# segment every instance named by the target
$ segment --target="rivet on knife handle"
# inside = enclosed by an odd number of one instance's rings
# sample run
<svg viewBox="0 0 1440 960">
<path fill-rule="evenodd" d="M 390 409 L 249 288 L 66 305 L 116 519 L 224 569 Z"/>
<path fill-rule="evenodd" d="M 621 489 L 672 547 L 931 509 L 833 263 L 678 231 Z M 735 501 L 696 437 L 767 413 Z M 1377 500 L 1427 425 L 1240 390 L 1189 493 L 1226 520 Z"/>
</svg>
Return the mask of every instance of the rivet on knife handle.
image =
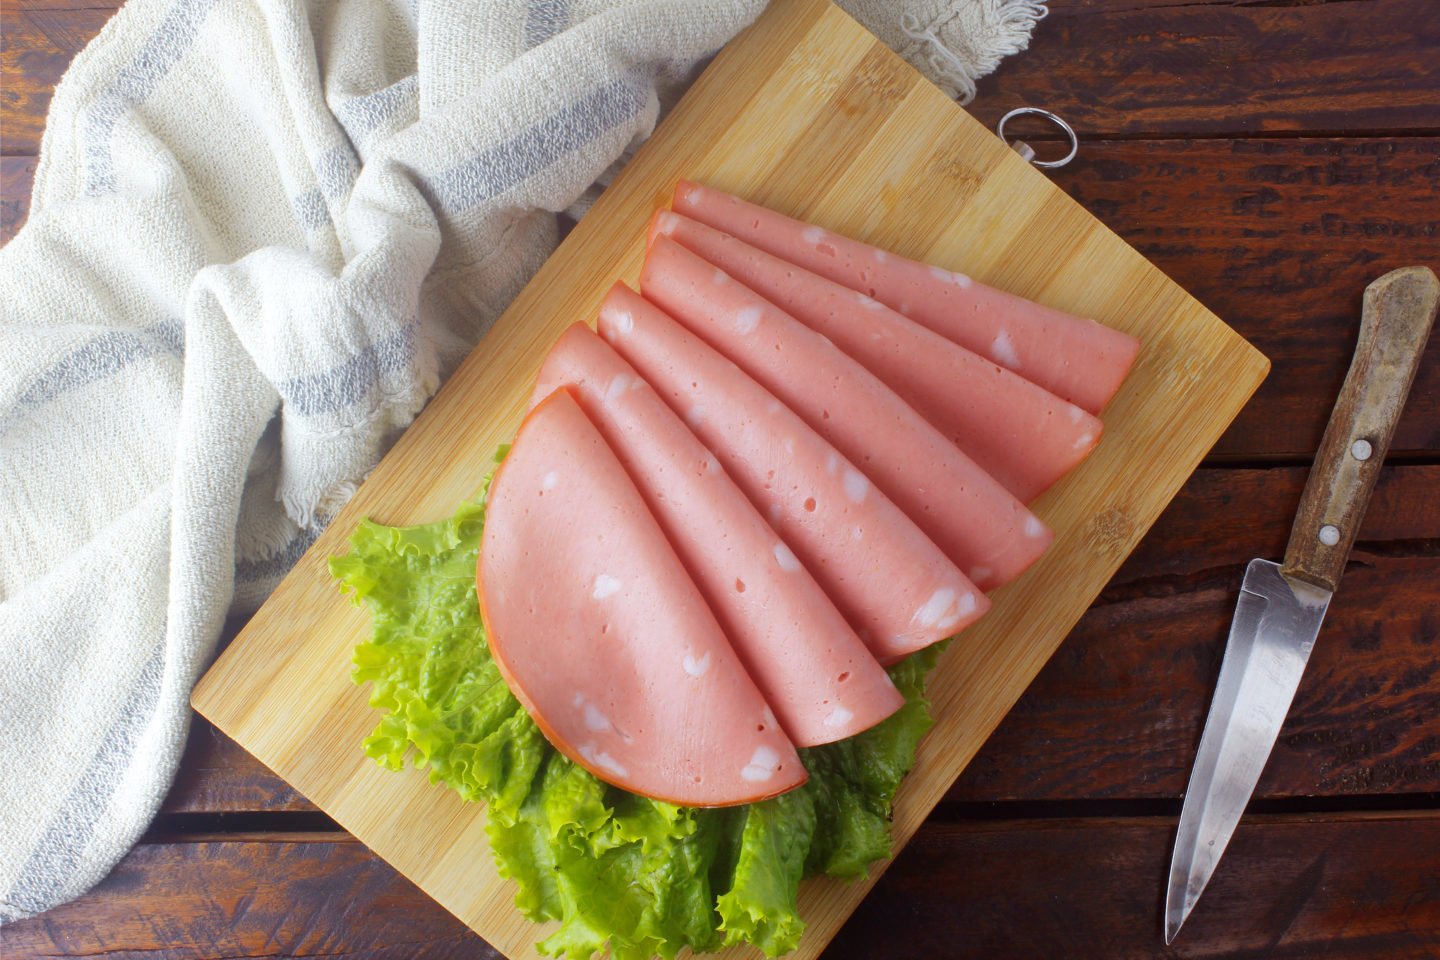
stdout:
<svg viewBox="0 0 1440 960">
<path fill-rule="evenodd" d="M 1282 565 L 1283 574 L 1334 591 L 1340 579 L 1427 342 L 1440 300 L 1440 282 L 1428 267 L 1413 266 L 1394 270 L 1371 283 L 1365 290 L 1359 339 L 1352 363 L 1320 445 L 1301 500 Z"/>
</svg>

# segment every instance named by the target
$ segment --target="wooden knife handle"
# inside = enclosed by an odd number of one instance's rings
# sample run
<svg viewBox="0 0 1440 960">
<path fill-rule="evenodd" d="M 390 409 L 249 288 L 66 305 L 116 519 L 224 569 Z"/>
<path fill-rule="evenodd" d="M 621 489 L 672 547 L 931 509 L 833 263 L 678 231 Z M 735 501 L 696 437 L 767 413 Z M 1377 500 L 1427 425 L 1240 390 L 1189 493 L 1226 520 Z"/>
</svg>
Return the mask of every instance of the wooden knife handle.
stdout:
<svg viewBox="0 0 1440 960">
<path fill-rule="evenodd" d="M 1282 565 L 1282 573 L 1333 591 L 1338 585 L 1428 339 L 1440 301 L 1440 282 L 1428 267 L 1415 266 L 1392 270 L 1366 287 L 1357 348 L 1304 489 Z"/>
</svg>

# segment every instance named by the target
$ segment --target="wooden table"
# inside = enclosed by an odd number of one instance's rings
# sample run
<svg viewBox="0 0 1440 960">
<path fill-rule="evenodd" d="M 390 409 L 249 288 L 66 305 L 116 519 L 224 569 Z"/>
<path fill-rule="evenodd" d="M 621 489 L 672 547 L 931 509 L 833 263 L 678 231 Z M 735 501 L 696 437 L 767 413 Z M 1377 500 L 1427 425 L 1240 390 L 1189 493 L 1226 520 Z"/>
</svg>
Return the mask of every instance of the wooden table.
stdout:
<svg viewBox="0 0 1440 960">
<path fill-rule="evenodd" d="M 1272 376 L 826 954 L 832 957 L 1434 957 L 1440 954 L 1440 346 L 1425 361 L 1354 556 L 1255 801 L 1211 887 L 1173 949 L 1161 945 L 1161 909 L 1172 834 L 1246 559 L 1280 555 L 1307 468 L 1352 351 L 1363 285 L 1389 268 L 1419 261 L 1440 268 L 1440 25 L 1431 0 L 1233 3 L 1216 0 L 1055 0 L 1029 51 L 983 82 L 974 113 L 989 124 L 1016 104 L 1045 105 L 1069 119 L 1085 138 L 1079 159 L 1054 180 L 1272 357 Z M 175 786 L 150 834 L 97 890 L 40 918 L 0 929 L 1 956 L 466 958 L 494 956 L 486 945 L 215 730 L 197 721 Z M 49 90 L 68 61 L 113 12 L 113 0 L 14 0 L 3 9 L 3 230 L 7 238 L 24 219 Z"/>
</svg>

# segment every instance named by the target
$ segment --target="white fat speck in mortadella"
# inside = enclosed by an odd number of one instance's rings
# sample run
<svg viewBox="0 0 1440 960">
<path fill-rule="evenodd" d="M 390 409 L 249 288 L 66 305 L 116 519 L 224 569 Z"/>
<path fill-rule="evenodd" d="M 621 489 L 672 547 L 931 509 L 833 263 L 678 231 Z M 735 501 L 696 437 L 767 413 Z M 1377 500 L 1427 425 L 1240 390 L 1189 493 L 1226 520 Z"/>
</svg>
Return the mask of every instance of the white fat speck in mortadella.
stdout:
<svg viewBox="0 0 1440 960">
<path fill-rule="evenodd" d="M 604 732 L 612 730 L 612 725 L 607 716 L 591 703 L 586 702 L 583 708 L 585 725 L 592 731 Z"/>
<path fill-rule="evenodd" d="M 938 624 L 944 617 L 949 616 L 955 607 L 956 591 L 950 588 L 941 588 L 935 592 L 917 612 L 914 617 L 915 622 L 923 626 L 930 626 Z"/>
<path fill-rule="evenodd" d="M 788 572 L 770 559 L 778 536 L 760 512 L 781 507 L 771 497 L 752 504 L 715 456 L 665 401 L 601 336 L 577 322 L 561 336 L 543 363 L 534 395 L 541 398 L 561 388 L 572 394 L 614 452 L 711 609 L 734 650 L 766 700 L 763 729 L 780 732 L 796 745 L 811 746 L 855 735 L 893 713 L 903 702 L 885 673 L 819 585 L 803 568 Z M 666 689 L 685 696 L 708 697 L 722 662 L 702 648 L 682 646 L 673 654 L 656 657 L 657 669 L 667 671 Z M 602 328 L 620 311 L 654 309 L 619 286 L 601 307 Z M 825 725 L 828 708 L 842 693 L 854 719 L 840 727 Z M 605 642 L 615 642 L 617 599 L 588 605 L 610 625 Z M 634 377 L 637 386 L 606 402 L 607 385 L 622 374 Z M 617 706 L 604 708 L 618 731 L 643 731 Z M 746 755 L 726 768 L 734 778 L 755 742 L 742 740 L 733 745 Z M 617 561 L 606 560 L 600 569 L 632 583 Z M 755 729 L 753 716 L 731 720 L 737 728 Z M 777 413 L 789 415 L 777 402 Z M 625 761 L 635 771 L 639 762 Z"/>
<path fill-rule="evenodd" d="M 1020 361 L 1008 332 L 1002 328 L 996 335 L 991 343 L 991 356 L 998 363 L 1012 370 L 1018 370 L 1020 366 Z"/>
<path fill-rule="evenodd" d="M 734 314 L 734 324 L 736 331 L 742 335 L 747 335 L 753 333 L 759 324 L 761 317 L 761 310 L 753 305 L 741 309 Z"/>
<path fill-rule="evenodd" d="M 870 489 L 870 483 L 866 476 L 859 471 L 852 468 L 847 468 L 842 481 L 844 490 L 848 499 L 855 503 L 862 503 Z"/>
<path fill-rule="evenodd" d="M 628 776 L 628 770 L 608 752 L 598 750 L 594 743 L 588 743 L 578 748 L 581 756 L 595 766 L 617 777 L 623 778 Z"/>
<path fill-rule="evenodd" d="M 783 571 L 791 573 L 800 571 L 802 567 L 800 561 L 789 547 L 781 541 L 774 544 L 773 553 L 777 563 Z"/>
<path fill-rule="evenodd" d="M 762 745 L 756 748 L 750 760 L 741 771 L 741 775 L 744 780 L 753 782 L 760 781 L 767 781 L 772 778 L 780 764 L 781 759 L 775 751 L 768 746 Z"/>
<path fill-rule="evenodd" d="M 755 720 L 767 705 L 719 622 L 626 470 L 570 387 L 559 387 L 531 410 L 491 483 L 477 573 L 479 605 L 492 656 L 507 685 L 555 748 L 605 782 L 644 796 L 688 806 L 720 806 L 754 802 L 800 785 L 806 773 L 783 729 L 757 731 Z M 774 777 L 760 785 L 740 775 L 759 743 L 779 756 Z M 703 682 L 677 682 L 682 652 L 707 665 Z M 542 497 L 535 494 L 552 470 L 563 478 L 584 477 L 585 483 L 563 482 Z M 599 406 L 615 372 L 596 378 L 592 398 Z M 655 397 L 649 389 L 624 391 L 623 398 Z M 593 343 L 610 350 L 586 330 Z"/>
<path fill-rule="evenodd" d="M 708 672 L 711 660 L 711 653 L 707 652 L 699 658 L 686 654 L 682 661 L 682 667 L 687 675 L 697 678 L 702 676 Z"/>
</svg>

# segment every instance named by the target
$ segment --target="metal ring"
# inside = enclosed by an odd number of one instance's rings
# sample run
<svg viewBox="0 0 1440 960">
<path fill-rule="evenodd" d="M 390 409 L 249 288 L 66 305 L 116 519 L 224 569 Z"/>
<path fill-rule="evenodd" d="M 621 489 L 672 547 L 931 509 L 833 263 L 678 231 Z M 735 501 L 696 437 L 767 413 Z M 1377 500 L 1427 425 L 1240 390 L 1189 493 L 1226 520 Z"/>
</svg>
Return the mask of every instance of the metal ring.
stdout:
<svg viewBox="0 0 1440 960">
<path fill-rule="evenodd" d="M 1063 167 L 1073 160 L 1078 152 L 1078 138 L 1072 127 L 1063 119 L 1051 111 L 1036 107 L 1020 107 L 1010 111 L 999 119 L 996 129 L 997 136 L 1005 140 L 1004 128 L 1007 122 L 1018 116 L 1031 115 L 1039 116 L 1049 120 L 1063 131 L 1069 140 L 1070 146 L 1069 152 L 1060 160 L 1044 161 L 1034 159 L 1032 150 L 1028 151 L 1030 156 L 1026 158 L 1037 167 L 1051 169 Z M 1024 155 L 1027 151 L 1019 149 L 1025 145 L 1018 142 L 1012 145 Z"/>
</svg>

